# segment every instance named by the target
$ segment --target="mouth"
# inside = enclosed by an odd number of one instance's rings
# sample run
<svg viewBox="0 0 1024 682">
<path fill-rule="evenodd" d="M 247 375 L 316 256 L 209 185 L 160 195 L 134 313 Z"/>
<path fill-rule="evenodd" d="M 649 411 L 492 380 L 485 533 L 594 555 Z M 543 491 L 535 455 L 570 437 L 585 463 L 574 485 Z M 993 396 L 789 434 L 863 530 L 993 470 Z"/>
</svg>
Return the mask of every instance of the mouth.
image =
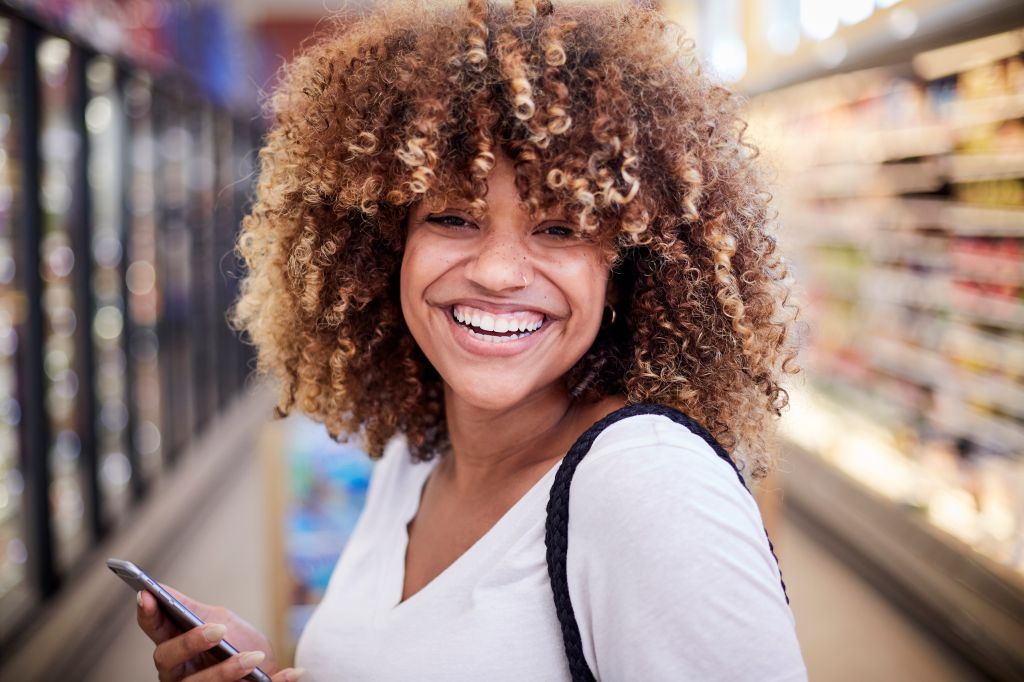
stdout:
<svg viewBox="0 0 1024 682">
<path fill-rule="evenodd" d="M 455 325 L 465 330 L 475 338 L 491 343 L 505 343 L 526 338 L 539 332 L 548 322 L 548 316 L 539 313 L 528 319 L 521 316 L 502 317 L 492 316 L 471 316 L 463 314 L 453 305 L 448 308 L 448 316 Z"/>
<path fill-rule="evenodd" d="M 459 305 L 445 307 L 444 312 L 457 342 L 463 349 L 475 355 L 498 356 L 505 357 L 518 354 L 536 344 L 539 338 L 543 337 L 552 320 L 542 313 L 522 311 L 521 313 L 488 315 L 468 312 Z"/>
</svg>

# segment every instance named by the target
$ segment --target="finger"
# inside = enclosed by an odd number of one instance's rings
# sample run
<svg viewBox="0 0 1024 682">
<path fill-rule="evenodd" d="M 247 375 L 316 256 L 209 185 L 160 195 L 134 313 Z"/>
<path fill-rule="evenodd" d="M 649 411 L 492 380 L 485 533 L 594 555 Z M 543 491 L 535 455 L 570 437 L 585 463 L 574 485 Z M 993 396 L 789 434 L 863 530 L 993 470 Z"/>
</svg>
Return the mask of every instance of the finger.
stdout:
<svg viewBox="0 0 1024 682">
<path fill-rule="evenodd" d="M 265 657 L 265 653 L 261 651 L 247 651 L 238 654 L 216 665 L 206 668 L 186 678 L 181 682 L 217 682 L 241 680 L 261 663 Z"/>
<path fill-rule="evenodd" d="M 137 622 L 140 627 L 155 644 L 160 644 L 181 634 L 180 630 L 162 612 L 155 597 L 147 590 L 143 590 L 137 593 Z"/>
<path fill-rule="evenodd" d="M 158 670 L 170 670 L 186 662 L 217 644 L 224 636 L 226 632 L 226 626 L 214 623 L 207 623 L 161 643 L 157 646 L 153 654 L 154 662 Z"/>
<path fill-rule="evenodd" d="M 297 682 L 305 672 L 304 668 L 298 667 L 300 668 L 289 668 L 279 671 L 271 677 L 272 682 Z"/>
</svg>

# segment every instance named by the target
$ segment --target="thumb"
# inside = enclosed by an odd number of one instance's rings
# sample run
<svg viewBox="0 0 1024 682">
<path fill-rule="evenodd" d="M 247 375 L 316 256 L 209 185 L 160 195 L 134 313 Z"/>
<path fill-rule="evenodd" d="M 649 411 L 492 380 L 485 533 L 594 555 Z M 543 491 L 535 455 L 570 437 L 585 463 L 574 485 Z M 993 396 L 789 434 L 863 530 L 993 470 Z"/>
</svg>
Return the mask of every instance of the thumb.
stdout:
<svg viewBox="0 0 1024 682">
<path fill-rule="evenodd" d="M 271 677 L 272 682 L 294 682 L 300 679 L 305 672 L 305 668 L 287 668 L 278 672 Z"/>
<path fill-rule="evenodd" d="M 180 634 L 179 629 L 165 617 L 159 606 L 155 597 L 147 590 L 143 590 L 137 593 L 137 621 L 140 627 L 156 645 Z"/>
</svg>

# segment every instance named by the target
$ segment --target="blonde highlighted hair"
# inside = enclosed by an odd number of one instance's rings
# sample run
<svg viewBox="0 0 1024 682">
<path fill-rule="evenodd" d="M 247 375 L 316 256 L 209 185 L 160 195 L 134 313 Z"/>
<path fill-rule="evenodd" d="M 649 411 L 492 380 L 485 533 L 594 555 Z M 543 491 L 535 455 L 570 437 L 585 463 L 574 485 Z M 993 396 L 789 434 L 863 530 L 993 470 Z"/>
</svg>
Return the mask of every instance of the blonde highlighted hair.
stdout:
<svg viewBox="0 0 1024 682">
<path fill-rule="evenodd" d="M 567 375 L 568 388 L 580 401 L 621 393 L 631 402 L 652 401 L 674 406 L 697 419 L 757 477 L 767 473 L 773 453 L 769 427 L 789 399 L 780 379 L 797 371 L 791 331 L 797 310 L 789 301 L 786 265 L 776 249 L 770 200 L 755 148 L 745 140 L 740 97 L 705 76 L 683 31 L 655 10 L 631 4 L 602 5 L 517 1 L 511 7 L 470 0 L 463 4 L 391 3 L 349 26 L 337 18 L 287 67 L 268 105 L 272 124 L 262 149 L 255 201 L 243 224 L 236 248 L 248 267 L 231 320 L 258 348 L 258 369 L 280 380 L 279 414 L 298 409 L 323 422 L 333 437 L 361 430 L 371 457 L 378 457 L 392 434 L 405 432 L 414 458 L 429 459 L 447 444 L 441 379 L 419 349 L 404 323 L 397 294 L 407 214 L 416 201 L 464 199 L 476 214 L 485 211 L 486 178 L 500 149 L 514 162 L 516 185 L 529 212 L 561 205 L 583 234 L 603 246 L 619 293 L 615 325 L 603 325 L 592 347 Z"/>
</svg>

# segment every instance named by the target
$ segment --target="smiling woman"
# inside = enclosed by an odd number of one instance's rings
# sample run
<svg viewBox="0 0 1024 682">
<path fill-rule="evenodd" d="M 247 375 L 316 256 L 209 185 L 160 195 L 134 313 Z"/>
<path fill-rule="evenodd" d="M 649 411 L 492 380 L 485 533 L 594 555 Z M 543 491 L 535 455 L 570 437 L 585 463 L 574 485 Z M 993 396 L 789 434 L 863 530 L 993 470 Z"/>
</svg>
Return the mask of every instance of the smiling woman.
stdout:
<svg viewBox="0 0 1024 682">
<path fill-rule="evenodd" d="M 538 680 L 586 679 L 801 680 L 806 675 L 780 576 L 756 506 L 725 449 L 733 450 L 752 478 L 765 474 L 771 462 L 770 427 L 788 398 L 780 383 L 794 356 L 785 264 L 776 252 L 767 192 L 742 131 L 738 97 L 704 77 L 680 29 L 652 9 L 633 5 L 516 1 L 511 8 L 470 0 L 465 6 L 427 2 L 386 5 L 350 27 L 334 25 L 287 68 L 269 106 L 274 122 L 263 149 L 256 200 L 243 225 L 237 248 L 249 267 L 232 318 L 257 346 L 259 369 L 280 379 L 279 415 L 298 409 L 323 422 L 335 438 L 358 432 L 377 460 L 365 510 L 300 641 L 295 658 L 315 680 Z M 167 663 L 198 650 L 181 644 Z"/>
<path fill-rule="evenodd" d="M 565 375 L 571 390 L 586 399 L 617 393 L 632 401 L 672 404 L 698 420 L 758 478 L 771 466 L 770 424 L 788 400 L 778 380 L 795 355 L 787 337 L 795 309 L 787 303 L 786 270 L 771 232 L 770 198 L 743 132 L 739 97 L 703 76 L 682 31 L 657 13 L 632 5 L 573 3 L 549 9 L 527 3 L 489 8 L 474 0 L 466 8 L 444 3 L 391 3 L 346 29 L 331 30 L 288 66 L 269 105 L 274 124 L 262 152 L 257 200 L 243 226 L 238 248 L 250 268 L 233 318 L 259 349 L 259 368 L 279 377 L 282 414 L 295 407 L 323 421 L 333 436 L 361 431 L 375 459 L 395 432 L 407 435 L 413 457 L 427 460 L 447 447 L 442 379 L 409 333 L 399 303 L 397 278 L 406 238 L 407 215 L 429 199 L 433 210 L 463 206 L 462 218 L 482 218 L 487 208 L 486 184 L 499 154 L 507 155 L 524 211 L 535 217 L 547 209 L 593 243 L 610 266 L 617 291 L 617 325 L 606 325 Z M 461 222 L 444 218 L 456 233 Z M 496 247 L 508 246 L 497 230 Z"/>
</svg>

